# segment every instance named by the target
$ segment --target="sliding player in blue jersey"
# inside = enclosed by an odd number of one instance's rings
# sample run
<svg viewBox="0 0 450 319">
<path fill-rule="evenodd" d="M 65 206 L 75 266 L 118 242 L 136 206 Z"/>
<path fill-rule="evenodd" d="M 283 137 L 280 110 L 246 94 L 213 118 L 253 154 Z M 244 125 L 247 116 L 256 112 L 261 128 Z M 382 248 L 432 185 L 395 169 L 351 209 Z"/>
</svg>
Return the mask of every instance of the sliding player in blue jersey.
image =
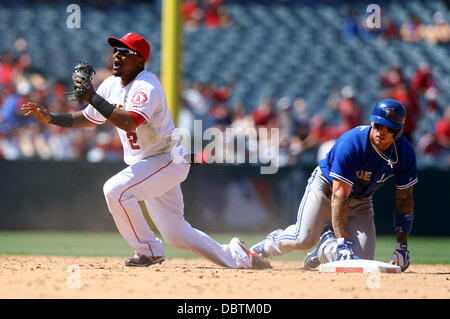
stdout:
<svg viewBox="0 0 450 319">
<path fill-rule="evenodd" d="M 313 172 L 310 178 L 298 211 L 296 224 L 271 232 L 265 239 L 253 246 L 251 250 L 265 257 L 281 255 L 294 250 L 303 250 L 310 249 L 319 241 L 317 247 L 306 256 L 303 266 L 306 269 L 313 269 L 323 263 L 345 259 L 374 259 L 376 238 L 372 194 L 390 178 L 395 176 L 396 192 L 396 205 L 394 211 L 394 220 L 397 243 L 390 262 L 400 266 L 403 272 L 409 265 L 408 237 L 413 221 L 413 185 L 417 183 L 416 158 L 414 148 L 402 134 L 406 113 L 405 106 L 396 100 L 386 99 L 377 103 L 370 117 L 371 125 L 359 126 L 343 134 Z M 321 230 L 331 222 L 333 229 L 321 234 Z"/>
</svg>

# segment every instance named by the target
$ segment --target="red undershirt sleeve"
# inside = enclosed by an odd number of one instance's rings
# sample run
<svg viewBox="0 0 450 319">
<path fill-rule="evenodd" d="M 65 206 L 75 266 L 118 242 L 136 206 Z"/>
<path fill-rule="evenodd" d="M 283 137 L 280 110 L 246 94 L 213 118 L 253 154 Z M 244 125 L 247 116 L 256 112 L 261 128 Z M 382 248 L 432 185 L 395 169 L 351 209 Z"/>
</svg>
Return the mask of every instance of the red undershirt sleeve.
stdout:
<svg viewBox="0 0 450 319">
<path fill-rule="evenodd" d="M 146 119 L 141 115 L 135 112 L 131 111 L 129 111 L 129 113 L 131 116 L 136 125 L 136 128 L 143 123 L 146 122 Z"/>
</svg>

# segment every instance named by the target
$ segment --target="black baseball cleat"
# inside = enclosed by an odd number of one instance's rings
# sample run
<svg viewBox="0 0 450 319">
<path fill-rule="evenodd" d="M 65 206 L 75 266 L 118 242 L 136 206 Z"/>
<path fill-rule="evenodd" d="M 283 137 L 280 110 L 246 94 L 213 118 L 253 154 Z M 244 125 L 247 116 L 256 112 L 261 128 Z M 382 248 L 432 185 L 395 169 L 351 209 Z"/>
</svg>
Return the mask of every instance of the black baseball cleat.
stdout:
<svg viewBox="0 0 450 319">
<path fill-rule="evenodd" d="M 139 254 L 135 254 L 134 257 L 126 259 L 125 261 L 125 265 L 131 267 L 147 267 L 154 264 L 161 264 L 164 260 L 165 262 L 165 257 L 163 256 L 158 256 L 150 257 L 143 255 Z"/>
</svg>

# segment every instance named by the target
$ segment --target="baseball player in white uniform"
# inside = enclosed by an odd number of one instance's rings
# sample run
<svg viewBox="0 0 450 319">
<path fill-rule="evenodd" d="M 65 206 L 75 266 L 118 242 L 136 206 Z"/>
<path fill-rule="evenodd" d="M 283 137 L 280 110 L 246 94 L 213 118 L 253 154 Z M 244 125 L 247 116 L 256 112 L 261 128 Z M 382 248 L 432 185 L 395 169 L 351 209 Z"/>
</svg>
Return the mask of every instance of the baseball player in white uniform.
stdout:
<svg viewBox="0 0 450 319">
<path fill-rule="evenodd" d="M 108 42 L 113 48 L 113 75 L 105 80 L 95 92 L 89 80 L 74 79 L 75 88 L 83 92 L 82 98 L 84 103 L 90 103 L 84 110 L 73 113 L 51 113 L 42 106 L 31 103 L 24 104 L 22 108 L 26 116 L 33 115 L 42 122 L 73 128 L 90 127 L 103 124 L 108 121 L 116 127 L 123 146 L 125 164 L 130 165 L 108 180 L 103 188 L 109 210 L 121 235 L 135 250 L 134 257 L 125 260 L 125 266 L 148 266 L 166 260 L 161 240 L 157 238 L 146 221 L 138 201 L 144 201 L 153 222 L 165 240 L 173 246 L 191 251 L 221 266 L 233 268 L 270 268 L 270 264 L 261 256 L 250 251 L 240 239 L 234 238 L 227 244 L 219 244 L 203 232 L 193 228 L 184 218 L 184 204 L 180 185 L 187 177 L 190 167 L 188 163 L 172 156 L 172 152 L 177 142 L 170 138 L 175 128 L 167 103 L 165 93 L 157 77 L 143 68 L 150 55 L 150 44 L 142 37 L 132 32 L 120 38 L 108 37 Z M 175 150 L 183 152 L 178 145 Z"/>
</svg>

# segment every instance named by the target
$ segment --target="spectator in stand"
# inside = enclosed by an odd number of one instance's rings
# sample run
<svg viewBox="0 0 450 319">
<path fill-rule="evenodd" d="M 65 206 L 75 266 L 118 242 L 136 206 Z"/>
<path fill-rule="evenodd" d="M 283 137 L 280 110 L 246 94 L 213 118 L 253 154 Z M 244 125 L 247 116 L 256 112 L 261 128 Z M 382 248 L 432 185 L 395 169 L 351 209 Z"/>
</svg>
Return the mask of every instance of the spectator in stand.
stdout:
<svg viewBox="0 0 450 319">
<path fill-rule="evenodd" d="M 403 76 L 402 68 L 394 66 L 387 69 L 386 71 L 382 73 L 381 80 L 381 84 L 382 90 L 380 95 L 382 99 L 394 99 L 402 103 L 407 109 L 407 114 L 405 122 L 403 135 L 412 143 L 414 143 L 413 134 L 416 128 L 421 112 L 421 108 L 417 96 L 408 86 Z"/>
<path fill-rule="evenodd" d="M 183 91 L 182 95 L 187 107 L 193 114 L 194 118 L 199 118 L 206 114 L 210 107 L 211 102 L 204 96 L 203 92 L 204 88 L 204 84 L 198 81 L 192 85 L 188 85 Z"/>
<path fill-rule="evenodd" d="M 292 114 L 295 120 L 298 121 L 309 122 L 310 118 L 309 110 L 308 112 L 306 101 L 301 97 L 299 96 L 294 99 L 293 104 Z"/>
<path fill-rule="evenodd" d="M 15 55 L 17 56 L 14 67 L 16 72 L 18 73 L 22 73 L 30 66 L 31 62 L 31 56 L 27 49 L 28 44 L 27 43 L 27 42 L 24 38 L 20 37 L 14 41 Z"/>
<path fill-rule="evenodd" d="M 394 65 L 395 66 L 391 66 L 387 69 L 381 74 L 380 83 L 382 90 L 386 89 L 390 89 L 395 86 L 405 82 L 405 81 L 401 67 Z"/>
<path fill-rule="evenodd" d="M 435 81 L 431 73 L 428 63 L 422 62 L 417 70 L 411 79 L 410 85 L 410 89 L 413 94 L 417 96 L 425 96 L 429 90 L 436 89 Z"/>
<path fill-rule="evenodd" d="M 226 104 L 222 102 L 220 102 L 216 104 L 209 110 L 209 116 L 210 116 L 212 120 L 212 124 L 216 127 L 222 130 L 226 130 L 224 129 L 232 124 L 232 115 L 228 108 Z"/>
<path fill-rule="evenodd" d="M 434 14 L 433 19 L 434 24 L 430 25 L 424 26 L 422 34 L 424 40 L 433 43 L 446 43 L 450 42 L 450 26 L 446 20 L 442 12 L 439 11 Z"/>
<path fill-rule="evenodd" d="M 219 18 L 219 26 L 223 28 L 226 28 L 231 26 L 235 23 L 234 22 L 230 14 L 226 10 L 224 6 L 220 6 L 217 11 Z"/>
<path fill-rule="evenodd" d="M 215 28 L 219 27 L 219 20 L 218 7 L 222 4 L 222 0 L 207 0 L 205 8 L 205 13 L 204 20 L 206 27 L 211 28 Z"/>
<path fill-rule="evenodd" d="M 356 14 L 352 8 L 348 12 L 346 17 L 344 21 L 344 30 L 343 28 L 344 39 L 348 41 L 352 41 L 358 38 L 359 34 L 359 21 Z"/>
<path fill-rule="evenodd" d="M 214 89 L 214 93 L 213 95 L 215 100 L 219 102 L 227 102 L 228 98 L 231 96 L 233 88 L 234 88 L 234 81 L 232 81 L 226 85 L 221 86 Z"/>
<path fill-rule="evenodd" d="M 306 121 L 301 120 L 296 122 L 294 128 L 294 133 L 290 138 L 288 142 L 288 149 L 289 159 L 288 164 L 294 164 L 299 161 L 303 153 L 307 151 L 315 148 L 320 145 L 319 141 L 311 133 L 309 123 Z"/>
<path fill-rule="evenodd" d="M 96 134 L 95 138 L 95 146 L 88 151 L 86 155 L 88 161 L 91 162 L 116 161 L 120 161 L 123 155 L 123 151 L 121 145 L 120 139 L 117 134 L 113 134 L 109 131 L 103 131 Z M 117 148 L 120 147 L 120 149 Z"/>
<path fill-rule="evenodd" d="M 450 26 L 442 12 L 439 11 L 434 14 L 433 18 L 435 25 L 434 24 L 435 32 L 435 36 L 436 42 L 446 43 L 450 42 Z"/>
<path fill-rule="evenodd" d="M 181 10 L 184 28 L 188 30 L 196 30 L 200 25 L 204 15 L 204 13 L 202 9 L 199 5 L 197 0 L 186 0 L 182 3 L 181 8 Z"/>
<path fill-rule="evenodd" d="M 201 88 L 201 92 L 204 97 L 210 105 L 211 107 L 215 102 L 215 89 L 213 84 L 211 83 L 203 83 L 202 87 Z"/>
<path fill-rule="evenodd" d="M 353 128 L 357 126 L 362 124 L 362 109 L 357 103 L 355 99 L 355 95 L 354 90 L 351 86 L 345 86 L 341 91 L 342 99 L 339 101 L 338 108 L 340 115 L 340 123 L 338 129 L 339 135 L 340 135 Z"/>
<path fill-rule="evenodd" d="M 442 145 L 438 143 L 434 130 L 431 130 L 422 135 L 419 140 L 416 147 L 418 154 L 423 155 L 437 155 L 441 153 L 443 149 Z"/>
<path fill-rule="evenodd" d="M 253 119 L 255 127 L 257 128 L 262 127 L 266 127 L 270 124 L 269 123 L 274 121 L 277 118 L 273 112 L 272 104 L 273 105 L 272 97 L 267 97 L 263 99 L 262 99 L 260 103 L 257 108 L 253 111 L 252 111 L 251 115 Z"/>
<path fill-rule="evenodd" d="M 12 82 L 14 70 L 14 60 L 13 56 L 11 52 L 6 52 L 1 56 L 0 63 L 0 85 L 5 88 L 13 84 L 12 83 Z"/>
<path fill-rule="evenodd" d="M 412 144 L 414 141 L 412 136 L 416 128 L 421 112 L 420 106 L 417 101 L 410 93 L 406 84 L 404 82 L 393 87 L 389 94 L 386 98 L 394 99 L 402 103 L 406 107 L 407 111 L 407 115 L 405 121 L 403 134 Z"/>
<path fill-rule="evenodd" d="M 232 20 L 230 16 L 223 5 L 223 0 L 206 0 L 206 3 L 204 11 L 204 20 L 205 26 L 209 28 L 228 27 L 232 24 Z"/>
<path fill-rule="evenodd" d="M 441 115 L 441 109 L 438 102 L 438 93 L 437 89 L 433 88 L 432 88 L 428 90 L 427 89 L 425 96 L 424 95 L 426 102 L 427 100 L 427 104 L 425 108 L 425 111 L 428 117 L 434 117 L 437 115 L 439 118 Z"/>
<path fill-rule="evenodd" d="M 292 106 L 289 97 L 283 97 L 277 101 L 276 107 L 277 109 L 277 115 L 280 132 L 280 139 L 283 141 L 284 137 L 289 138 L 293 134 L 294 130 L 295 119 L 292 115 Z"/>
<path fill-rule="evenodd" d="M 328 124 L 320 114 L 315 114 L 311 119 L 309 123 L 311 139 L 312 138 L 317 141 L 317 143 L 321 144 L 330 140 L 336 140 L 339 136 L 339 132 L 337 128 L 332 125 Z"/>
<path fill-rule="evenodd" d="M 0 131 L 6 134 L 10 133 L 13 130 L 24 125 L 26 122 L 18 107 L 19 106 L 26 102 L 29 98 L 33 88 L 29 81 L 23 76 L 17 81 L 19 81 L 17 85 L 16 90 L 11 91 L 11 93 L 5 97 L 2 104 L 0 108 Z"/>
<path fill-rule="evenodd" d="M 436 132 L 436 137 L 439 144 L 448 149 L 450 149 L 450 104 L 449 104 L 446 109 L 444 113 L 444 116 L 436 122 L 435 128 Z"/>
<path fill-rule="evenodd" d="M 421 40 L 423 36 L 423 32 L 424 26 L 421 21 L 416 15 L 412 14 L 411 14 L 408 21 L 403 24 L 400 30 L 400 34 L 401 38 L 403 41 L 412 42 L 417 42 Z"/>
<path fill-rule="evenodd" d="M 15 129 L 10 131 L 7 135 L 3 135 L 0 131 L 0 153 L 2 158 L 9 160 L 16 160 L 22 158 L 22 153 L 20 147 L 20 131 L 17 129 Z"/>
<path fill-rule="evenodd" d="M 332 138 L 336 138 L 347 131 L 357 126 L 362 124 L 362 109 L 357 103 L 355 99 L 355 94 L 354 89 L 350 86 L 346 86 L 341 89 L 340 96 L 338 91 L 335 86 L 331 89 L 329 97 L 327 101 L 327 112 L 331 112 L 331 114 L 325 117 L 335 118 L 339 117 L 339 123 L 332 132 L 338 135 Z M 332 128 L 328 127 L 328 131 Z"/>
<path fill-rule="evenodd" d="M 254 128 L 254 125 L 252 117 L 248 115 L 246 115 L 245 108 L 245 106 L 241 103 L 243 102 L 239 102 L 234 105 L 234 106 L 232 110 L 232 122 L 231 127 L 237 129 L 242 129 L 244 130 Z"/>
<path fill-rule="evenodd" d="M 395 39 L 399 38 L 400 34 L 398 28 L 392 19 L 386 14 L 382 14 L 381 31 L 380 37 L 384 40 L 388 40 Z"/>
</svg>

